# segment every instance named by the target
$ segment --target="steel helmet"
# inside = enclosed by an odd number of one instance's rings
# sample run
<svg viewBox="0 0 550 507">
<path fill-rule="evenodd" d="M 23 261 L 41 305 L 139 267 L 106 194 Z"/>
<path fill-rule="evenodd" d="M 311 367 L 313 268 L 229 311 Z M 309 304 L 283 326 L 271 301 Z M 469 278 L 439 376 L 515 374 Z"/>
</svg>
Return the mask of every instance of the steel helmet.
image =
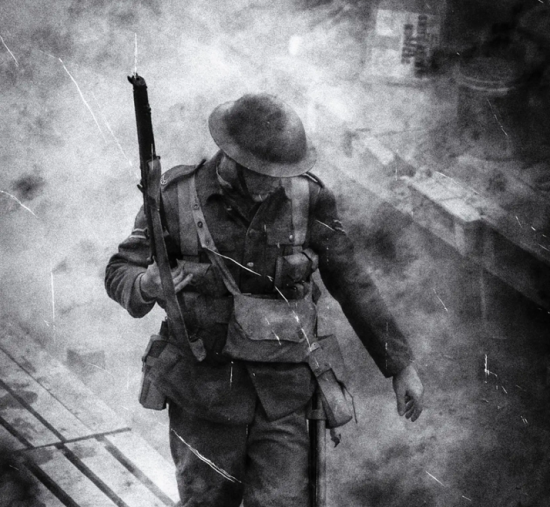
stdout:
<svg viewBox="0 0 550 507">
<path fill-rule="evenodd" d="M 296 112 L 289 106 L 275 96 L 267 94 L 248 94 L 235 101 L 220 104 L 209 116 L 209 129 L 214 141 L 225 154 L 241 165 L 255 172 L 274 177 L 290 177 L 302 174 L 312 168 L 316 160 L 316 151 L 307 138 L 302 122 Z"/>
</svg>

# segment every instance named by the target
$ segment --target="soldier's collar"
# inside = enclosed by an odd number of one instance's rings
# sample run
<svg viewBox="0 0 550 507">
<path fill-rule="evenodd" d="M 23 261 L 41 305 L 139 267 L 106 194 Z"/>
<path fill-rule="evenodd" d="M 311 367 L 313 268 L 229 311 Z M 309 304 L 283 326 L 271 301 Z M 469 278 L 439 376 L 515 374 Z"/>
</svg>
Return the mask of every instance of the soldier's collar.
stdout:
<svg viewBox="0 0 550 507">
<path fill-rule="evenodd" d="M 211 171 L 205 191 L 205 197 L 208 198 L 214 195 L 219 195 L 223 196 L 226 195 L 241 196 L 236 190 L 231 183 L 224 179 L 220 174 L 218 168 L 218 164 L 219 160 L 215 159 L 215 160 L 208 161 L 207 166 L 212 162 L 210 170 Z M 282 188 L 286 198 L 290 198 L 287 186 L 283 184 L 273 192 L 270 197 L 280 193 Z"/>
</svg>

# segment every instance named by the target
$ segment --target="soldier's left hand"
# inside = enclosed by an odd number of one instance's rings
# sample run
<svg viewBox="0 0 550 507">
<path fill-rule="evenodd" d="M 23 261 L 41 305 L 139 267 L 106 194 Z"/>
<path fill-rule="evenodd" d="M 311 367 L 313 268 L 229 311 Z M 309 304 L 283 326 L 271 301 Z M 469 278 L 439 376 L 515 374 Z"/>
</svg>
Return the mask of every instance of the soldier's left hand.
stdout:
<svg viewBox="0 0 550 507">
<path fill-rule="evenodd" d="M 393 377 L 393 386 L 397 400 L 397 407 L 399 415 L 407 418 L 414 422 L 421 414 L 423 407 L 423 394 L 424 390 L 423 385 L 414 366 L 411 364 Z"/>
</svg>

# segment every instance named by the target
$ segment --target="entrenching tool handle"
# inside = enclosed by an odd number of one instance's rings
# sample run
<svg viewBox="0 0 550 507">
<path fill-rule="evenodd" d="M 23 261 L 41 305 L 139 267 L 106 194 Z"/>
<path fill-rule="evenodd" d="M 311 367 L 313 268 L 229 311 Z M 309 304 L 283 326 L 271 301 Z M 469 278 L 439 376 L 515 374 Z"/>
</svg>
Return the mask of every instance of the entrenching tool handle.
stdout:
<svg viewBox="0 0 550 507">
<path fill-rule="evenodd" d="M 309 474 L 310 486 L 310 507 L 326 507 L 326 417 L 319 394 L 315 393 L 312 399 L 310 413 L 308 414 L 309 422 L 310 446 Z"/>
</svg>

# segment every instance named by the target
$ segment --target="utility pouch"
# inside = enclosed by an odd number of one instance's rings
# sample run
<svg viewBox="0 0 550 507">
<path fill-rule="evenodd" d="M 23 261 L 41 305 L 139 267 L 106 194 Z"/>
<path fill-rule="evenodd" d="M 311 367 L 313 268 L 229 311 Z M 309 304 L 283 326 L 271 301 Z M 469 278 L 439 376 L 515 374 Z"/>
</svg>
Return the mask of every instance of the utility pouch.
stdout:
<svg viewBox="0 0 550 507">
<path fill-rule="evenodd" d="M 163 392 L 158 388 L 156 380 L 172 368 L 178 359 L 179 353 L 177 347 L 168 341 L 166 337 L 159 335 L 152 335 L 142 359 L 142 381 L 139 399 L 140 404 L 145 408 L 156 410 L 162 410 L 166 408 L 167 399 Z"/>
<path fill-rule="evenodd" d="M 315 341 L 316 307 L 309 296 L 303 299 L 286 301 L 280 299 L 264 298 L 241 294 L 234 294 L 234 307 L 228 326 L 227 338 L 223 353 L 232 359 L 259 362 L 275 362 L 298 363 L 306 361 L 309 351 L 310 345 Z"/>
<path fill-rule="evenodd" d="M 345 364 L 336 338 L 333 334 L 323 337 L 319 337 L 317 342 L 313 344 L 308 359 L 308 363 L 317 380 L 318 386 L 327 420 L 327 428 L 335 428 L 344 425 L 352 419 L 354 414 L 353 401 L 343 382 L 345 375 Z"/>
<path fill-rule="evenodd" d="M 318 256 L 309 248 L 301 252 L 279 257 L 277 260 L 274 282 L 275 286 L 282 289 L 304 281 L 308 280 L 312 273 L 318 269 Z"/>
</svg>

